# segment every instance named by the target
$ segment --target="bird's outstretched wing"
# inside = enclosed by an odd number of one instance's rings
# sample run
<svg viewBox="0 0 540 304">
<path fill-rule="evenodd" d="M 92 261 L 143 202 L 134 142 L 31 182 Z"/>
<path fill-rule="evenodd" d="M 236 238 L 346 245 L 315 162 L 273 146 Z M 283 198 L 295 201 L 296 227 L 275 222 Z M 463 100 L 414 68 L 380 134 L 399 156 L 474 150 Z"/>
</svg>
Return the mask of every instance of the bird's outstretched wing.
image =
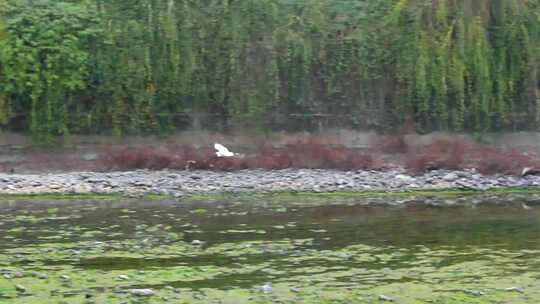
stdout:
<svg viewBox="0 0 540 304">
<path fill-rule="evenodd" d="M 218 143 L 216 143 L 215 142 L 214 147 L 216 150 L 216 155 L 219 157 L 230 157 L 234 156 L 234 153 L 230 151 L 224 146 Z"/>
</svg>

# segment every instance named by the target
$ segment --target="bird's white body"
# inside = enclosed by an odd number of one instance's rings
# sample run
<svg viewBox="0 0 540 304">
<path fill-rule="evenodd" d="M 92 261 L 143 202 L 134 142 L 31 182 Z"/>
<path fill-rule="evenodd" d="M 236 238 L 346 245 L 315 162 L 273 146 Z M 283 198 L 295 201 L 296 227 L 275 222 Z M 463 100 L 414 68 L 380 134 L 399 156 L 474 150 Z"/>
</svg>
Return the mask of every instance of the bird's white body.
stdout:
<svg viewBox="0 0 540 304">
<path fill-rule="evenodd" d="M 215 150 L 216 148 L 216 153 L 217 157 L 232 157 L 236 154 L 230 151 L 224 146 L 218 143 L 215 143 L 214 146 Z"/>
<path fill-rule="evenodd" d="M 529 167 L 524 167 L 521 173 L 522 177 L 523 176 L 527 175 L 533 168 Z"/>
</svg>

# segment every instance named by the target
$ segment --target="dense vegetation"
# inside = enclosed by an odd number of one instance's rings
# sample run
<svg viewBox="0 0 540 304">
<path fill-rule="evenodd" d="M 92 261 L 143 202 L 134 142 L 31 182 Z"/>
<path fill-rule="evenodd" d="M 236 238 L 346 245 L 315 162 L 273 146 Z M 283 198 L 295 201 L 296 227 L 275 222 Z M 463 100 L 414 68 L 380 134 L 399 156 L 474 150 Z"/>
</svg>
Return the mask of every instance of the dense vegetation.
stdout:
<svg viewBox="0 0 540 304">
<path fill-rule="evenodd" d="M 366 128 L 391 129 L 412 122 L 419 131 L 444 130 L 464 130 L 477 131 L 537 128 L 540 122 L 539 70 L 540 54 L 540 2 L 535 0 L 155 0 L 4 0 L 0 2 L 0 124 L 11 130 L 27 131 L 40 139 L 73 133 L 165 133 L 188 127 L 210 127 L 247 126 L 261 129 L 280 128 L 307 128 L 326 123 Z"/>
</svg>

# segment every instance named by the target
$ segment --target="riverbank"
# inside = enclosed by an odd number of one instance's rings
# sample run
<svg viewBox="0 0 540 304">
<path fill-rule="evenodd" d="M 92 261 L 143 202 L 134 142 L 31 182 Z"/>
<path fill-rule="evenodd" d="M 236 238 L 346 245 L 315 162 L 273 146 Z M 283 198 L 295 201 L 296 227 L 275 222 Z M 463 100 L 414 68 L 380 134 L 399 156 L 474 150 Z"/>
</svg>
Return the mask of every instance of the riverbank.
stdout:
<svg viewBox="0 0 540 304">
<path fill-rule="evenodd" d="M 96 196 L 159 197 L 184 198 L 225 193 L 239 194 L 246 193 L 390 193 L 414 191 L 419 192 L 424 191 L 431 192 L 449 190 L 480 192 L 499 189 L 535 189 L 540 186 L 540 176 L 531 175 L 522 177 L 507 175 L 482 175 L 473 170 L 454 171 L 437 170 L 418 175 L 411 175 L 402 169 L 382 171 L 340 171 L 334 170 L 287 169 L 283 170 L 244 170 L 232 172 L 200 171 L 173 171 L 169 170 L 155 171 L 143 170 L 120 172 L 75 172 L 52 174 L 0 174 L 0 195 L 92 195 Z"/>
</svg>

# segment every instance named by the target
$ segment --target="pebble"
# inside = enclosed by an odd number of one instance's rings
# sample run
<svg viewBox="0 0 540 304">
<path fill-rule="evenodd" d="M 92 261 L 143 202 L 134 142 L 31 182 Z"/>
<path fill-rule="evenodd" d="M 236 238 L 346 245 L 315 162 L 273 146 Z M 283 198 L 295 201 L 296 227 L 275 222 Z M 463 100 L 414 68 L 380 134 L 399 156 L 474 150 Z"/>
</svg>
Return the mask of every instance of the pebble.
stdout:
<svg viewBox="0 0 540 304">
<path fill-rule="evenodd" d="M 137 296 L 153 296 L 155 294 L 153 290 L 151 289 L 132 289 L 131 288 L 130 293 Z"/>
<path fill-rule="evenodd" d="M 385 295 L 381 295 L 383 294 L 379 295 L 379 300 L 384 301 L 393 302 L 394 300 L 394 299 Z"/>
<path fill-rule="evenodd" d="M 474 290 L 464 290 L 463 292 L 467 294 L 469 294 L 475 296 L 480 296 L 484 295 L 484 293 L 480 291 Z"/>
<path fill-rule="evenodd" d="M 179 293 L 182 291 L 178 288 L 175 288 L 171 286 L 165 286 L 164 288 L 178 294 Z"/>
<path fill-rule="evenodd" d="M 457 180 L 459 178 L 458 174 L 452 172 L 450 173 L 449 173 L 443 176 L 442 179 L 445 181 L 451 182 Z"/>
<path fill-rule="evenodd" d="M 414 180 L 414 178 L 410 176 L 401 174 L 399 174 L 395 176 L 395 179 L 405 181 L 409 181 Z"/>
<path fill-rule="evenodd" d="M 118 274 L 117 279 L 120 280 L 124 281 L 129 280 L 129 276 L 125 275 L 119 275 Z"/>
<path fill-rule="evenodd" d="M 524 293 L 525 292 L 523 288 L 517 287 L 513 286 L 515 287 L 506 288 L 505 290 L 508 291 L 512 291 L 520 293 Z"/>
<path fill-rule="evenodd" d="M 26 292 L 26 287 L 22 285 L 18 284 L 15 287 L 18 292 L 24 292 L 22 293 Z"/>
<path fill-rule="evenodd" d="M 270 293 L 274 290 L 273 289 L 269 284 L 270 283 L 266 283 L 262 285 L 259 289 L 261 292 L 266 293 Z"/>
<path fill-rule="evenodd" d="M 332 170 L 290 169 L 266 171 L 262 170 L 244 170 L 232 172 L 167 170 L 161 171 L 142 170 L 110 173 L 98 172 L 74 172 L 47 174 L 14 174 L 0 173 L 0 194 L 21 194 L 58 193 L 85 193 L 106 194 L 111 192 L 111 184 L 115 192 L 123 193 L 127 196 L 138 197 L 146 193 L 167 194 L 178 198 L 196 194 L 211 193 L 228 191 L 235 192 L 257 191 L 266 193 L 287 191 L 310 192 L 361 191 L 402 191 L 411 189 L 440 189 L 460 187 L 479 190 L 485 190 L 495 187 L 507 187 L 529 185 L 540 185 L 540 176 L 531 175 L 524 177 L 499 175 L 495 176 L 486 176 L 476 173 L 472 170 L 451 171 L 447 170 L 436 170 L 414 176 L 408 175 L 403 168 L 384 171 L 344 171 Z"/>
</svg>

